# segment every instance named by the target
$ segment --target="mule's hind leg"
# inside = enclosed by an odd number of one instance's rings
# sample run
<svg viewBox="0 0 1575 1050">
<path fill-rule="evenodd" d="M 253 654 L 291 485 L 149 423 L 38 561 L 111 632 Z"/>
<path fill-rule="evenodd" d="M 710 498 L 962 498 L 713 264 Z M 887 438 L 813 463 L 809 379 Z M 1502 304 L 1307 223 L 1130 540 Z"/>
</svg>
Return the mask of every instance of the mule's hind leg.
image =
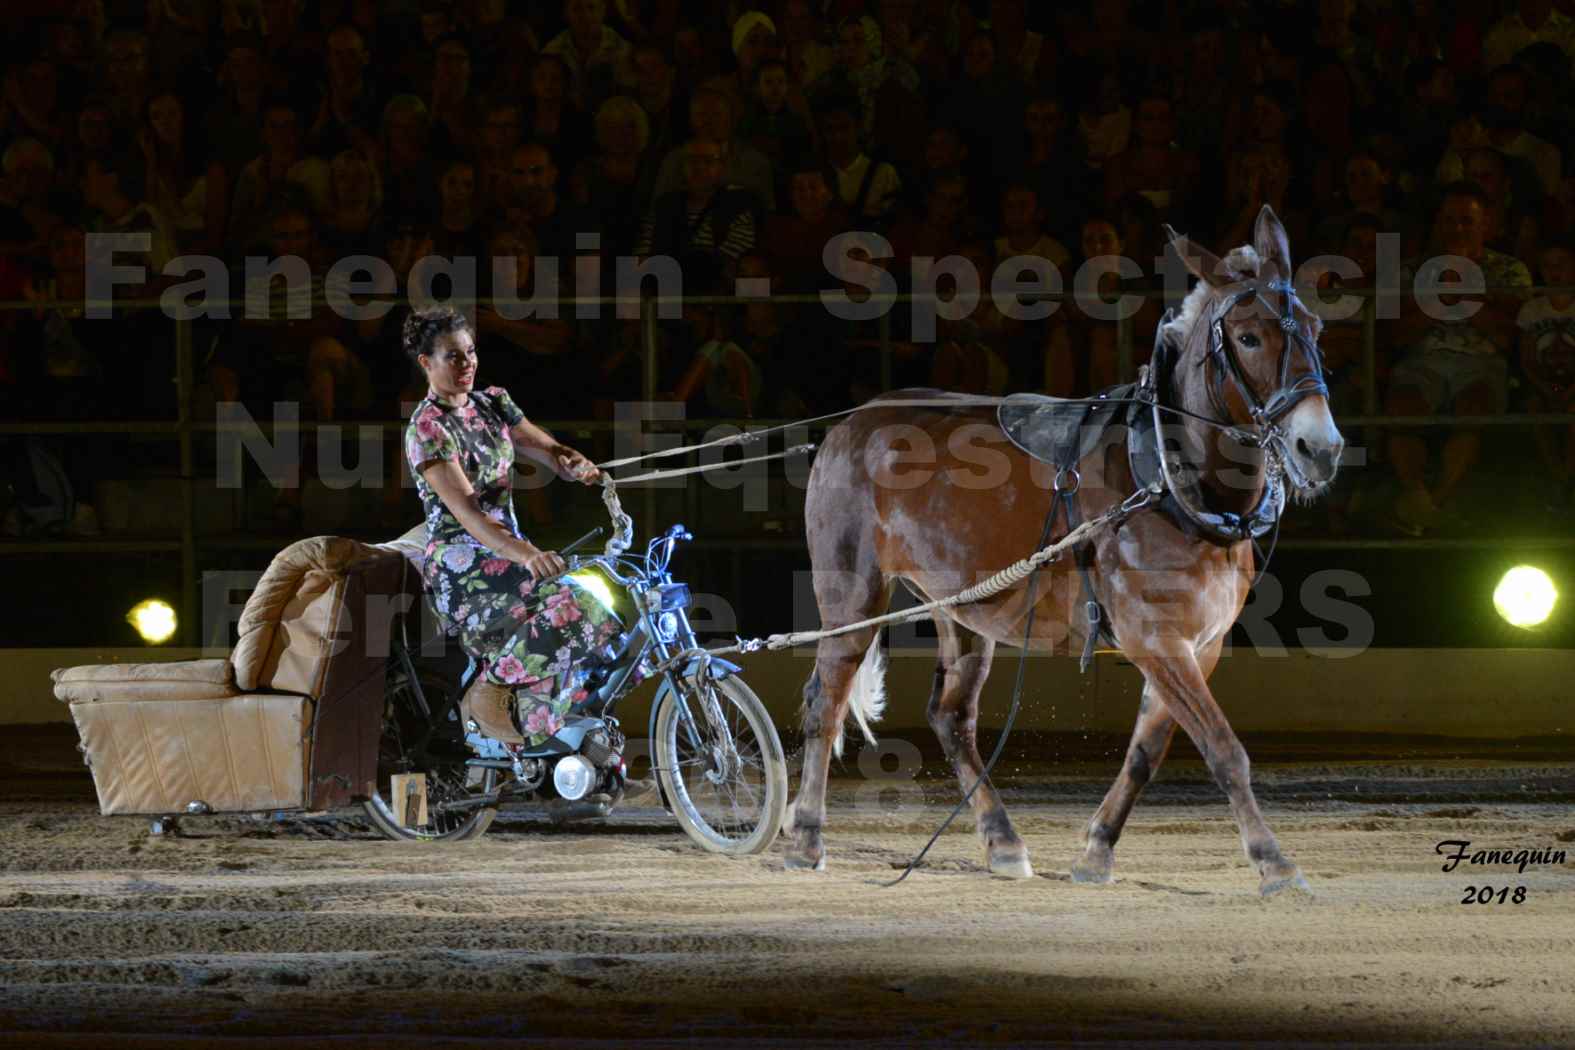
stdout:
<svg viewBox="0 0 1575 1050">
<path fill-rule="evenodd" d="M 822 833 L 829 762 L 842 731 L 855 678 L 872 642 L 876 641 L 875 627 L 821 640 L 818 644 L 815 670 L 805 689 L 805 712 L 803 724 L 805 739 L 800 788 L 792 806 L 792 838 L 785 851 L 785 866 L 790 869 L 825 869 L 825 851 Z M 822 606 L 822 623 L 852 622 L 878 614 L 878 610 L 840 620 L 828 619 Z"/>
<path fill-rule="evenodd" d="M 980 778 L 984 770 L 976 739 L 979 694 L 990 670 L 995 643 L 939 613 L 935 618 L 939 637 L 939 651 L 933 691 L 928 706 L 928 718 L 965 794 Z M 993 783 L 985 780 L 972 795 L 971 804 L 992 874 L 1028 879 L 1033 873 L 1025 844 L 1014 829 Z"/>
<path fill-rule="evenodd" d="M 1166 756 L 1176 727 L 1176 721 L 1150 688 L 1145 687 L 1136 724 L 1121 771 L 1085 830 L 1083 855 L 1071 866 L 1072 881 L 1084 883 L 1109 883 L 1113 878 L 1114 847 L 1135 802 Z"/>
</svg>

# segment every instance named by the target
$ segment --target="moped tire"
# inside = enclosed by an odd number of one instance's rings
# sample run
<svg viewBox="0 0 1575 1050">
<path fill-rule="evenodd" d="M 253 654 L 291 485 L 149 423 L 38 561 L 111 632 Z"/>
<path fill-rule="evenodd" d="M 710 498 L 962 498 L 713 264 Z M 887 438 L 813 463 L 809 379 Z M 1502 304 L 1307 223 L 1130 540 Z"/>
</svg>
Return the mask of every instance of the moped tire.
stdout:
<svg viewBox="0 0 1575 1050">
<path fill-rule="evenodd" d="M 772 845 L 784 819 L 788 790 L 786 763 L 779 735 L 761 700 L 739 677 L 733 676 L 708 681 L 736 745 L 737 763 L 721 754 L 696 691 L 697 678 L 679 678 L 695 721 L 693 728 L 685 724 L 677 698 L 670 692 L 664 693 L 657 719 L 653 754 L 658 778 L 672 812 L 691 839 L 706 851 L 737 856 L 758 853 Z"/>
</svg>

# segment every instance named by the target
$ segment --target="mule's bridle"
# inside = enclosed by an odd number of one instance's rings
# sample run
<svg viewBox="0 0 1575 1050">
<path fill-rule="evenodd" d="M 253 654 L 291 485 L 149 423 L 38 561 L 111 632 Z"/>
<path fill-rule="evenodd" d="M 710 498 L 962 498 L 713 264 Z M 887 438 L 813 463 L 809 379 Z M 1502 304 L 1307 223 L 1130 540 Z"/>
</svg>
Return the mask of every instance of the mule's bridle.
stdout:
<svg viewBox="0 0 1575 1050">
<path fill-rule="evenodd" d="M 1279 423 L 1305 399 L 1316 394 L 1328 398 L 1329 391 L 1323 376 L 1322 355 L 1316 343 L 1306 337 L 1294 313 L 1300 302 L 1291 283 L 1283 279 L 1248 282 L 1228 296 L 1210 319 L 1208 349 L 1199 366 L 1214 362 L 1217 366 L 1209 389 L 1211 407 L 1228 421 L 1231 415 L 1225 400 L 1225 382 L 1233 382 L 1259 432 L 1252 434 L 1232 428 L 1232 435 L 1245 443 L 1267 451 L 1286 470 L 1300 475 Z M 1245 370 L 1232 340 L 1225 336 L 1224 323 L 1229 314 L 1245 301 L 1254 299 L 1274 311 L 1265 291 L 1281 295 L 1281 307 L 1276 316 L 1285 341 L 1279 364 L 1278 386 L 1266 400 L 1260 398 Z M 1298 349 L 1307 359 L 1312 369 L 1290 380 L 1291 362 Z M 1299 477 L 1296 482 L 1303 484 L 1307 479 Z"/>
</svg>

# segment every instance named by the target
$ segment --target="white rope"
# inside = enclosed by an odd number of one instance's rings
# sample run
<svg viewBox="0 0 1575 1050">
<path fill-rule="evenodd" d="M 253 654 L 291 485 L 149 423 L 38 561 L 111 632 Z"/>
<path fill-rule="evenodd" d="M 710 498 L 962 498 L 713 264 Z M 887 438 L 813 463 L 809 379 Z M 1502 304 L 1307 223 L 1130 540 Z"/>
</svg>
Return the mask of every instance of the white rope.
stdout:
<svg viewBox="0 0 1575 1050">
<path fill-rule="evenodd" d="M 693 467 L 658 470 L 634 476 L 618 478 L 616 484 L 627 485 L 649 481 L 680 477 L 713 470 L 737 467 L 746 464 L 769 461 L 788 457 L 795 454 L 812 452 L 816 447 L 813 443 L 796 446 L 780 451 L 759 456 L 699 465 Z"/>
<path fill-rule="evenodd" d="M 764 639 L 741 639 L 731 646 L 705 650 L 710 655 L 753 652 L 761 649 L 778 650 L 873 627 L 908 622 L 926 617 L 936 610 L 984 600 L 1020 583 L 1045 563 L 1055 560 L 1068 549 L 1080 543 L 1092 532 L 1147 507 L 1160 493 L 1161 489 L 1156 485 L 1139 490 L 1126 500 L 1071 530 L 1059 541 L 1000 571 L 984 581 L 946 598 L 936 600 L 908 609 L 871 618 L 834 628 L 771 635 Z"/>
<path fill-rule="evenodd" d="M 748 443 L 763 439 L 766 435 L 782 430 L 806 426 L 819 422 L 852 414 L 867 408 L 890 407 L 980 407 L 1001 405 L 1007 398 L 965 395 L 946 399 L 876 400 L 855 407 L 768 428 L 731 435 L 698 444 L 659 450 L 597 464 L 599 469 L 606 470 L 651 459 L 673 456 L 701 450 Z"/>
</svg>

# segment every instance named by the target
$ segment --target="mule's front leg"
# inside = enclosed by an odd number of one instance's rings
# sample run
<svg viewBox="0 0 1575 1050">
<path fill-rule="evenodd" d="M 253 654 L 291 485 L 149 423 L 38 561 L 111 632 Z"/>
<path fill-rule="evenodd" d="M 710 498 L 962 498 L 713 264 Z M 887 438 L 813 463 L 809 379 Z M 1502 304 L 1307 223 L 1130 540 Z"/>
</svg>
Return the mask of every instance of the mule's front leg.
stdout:
<svg viewBox="0 0 1575 1050">
<path fill-rule="evenodd" d="M 1084 831 L 1084 854 L 1072 865 L 1071 874 L 1074 883 L 1108 883 L 1113 881 L 1114 848 L 1126 821 L 1140 793 L 1156 772 L 1167 754 L 1176 724 L 1165 706 L 1149 688 L 1145 688 L 1139 710 L 1137 721 L 1121 771 Z"/>
<path fill-rule="evenodd" d="M 1264 820 L 1250 785 L 1250 763 L 1246 753 L 1209 690 L 1204 673 L 1189 647 L 1178 645 L 1168 651 L 1130 655 L 1165 704 L 1171 715 L 1194 742 L 1213 776 L 1226 795 L 1240 831 L 1244 852 L 1260 873 L 1260 891 L 1265 897 L 1288 889 L 1311 890 L 1296 864 L 1286 856 Z"/>
</svg>

